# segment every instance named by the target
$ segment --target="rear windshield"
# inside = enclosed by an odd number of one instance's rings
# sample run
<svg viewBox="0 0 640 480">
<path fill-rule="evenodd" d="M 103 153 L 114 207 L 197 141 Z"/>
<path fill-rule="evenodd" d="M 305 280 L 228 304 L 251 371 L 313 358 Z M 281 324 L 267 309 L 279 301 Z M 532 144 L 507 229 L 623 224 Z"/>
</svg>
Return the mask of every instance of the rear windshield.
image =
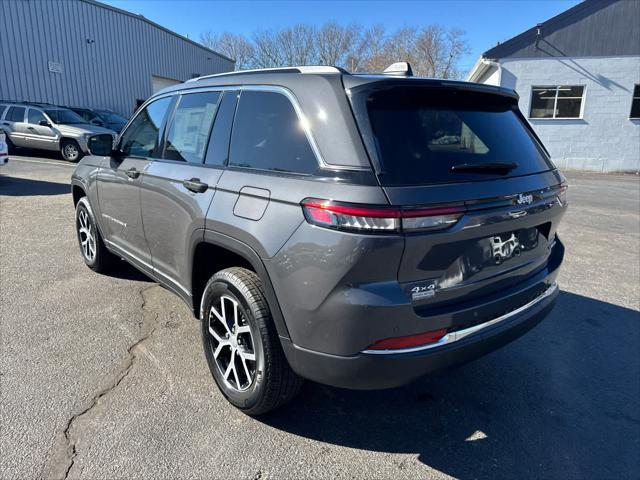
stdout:
<svg viewBox="0 0 640 480">
<path fill-rule="evenodd" d="M 383 185 L 398 186 L 473 181 L 524 175 L 545 171 L 553 168 L 545 155 L 515 109 L 514 100 L 494 94 L 466 91 L 403 86 L 384 89 L 369 94 L 365 100 L 366 115 L 359 115 L 360 119 L 367 117 L 371 134 L 369 147 L 377 158 L 380 180 Z M 486 168 L 490 165 L 506 168 Z"/>
</svg>

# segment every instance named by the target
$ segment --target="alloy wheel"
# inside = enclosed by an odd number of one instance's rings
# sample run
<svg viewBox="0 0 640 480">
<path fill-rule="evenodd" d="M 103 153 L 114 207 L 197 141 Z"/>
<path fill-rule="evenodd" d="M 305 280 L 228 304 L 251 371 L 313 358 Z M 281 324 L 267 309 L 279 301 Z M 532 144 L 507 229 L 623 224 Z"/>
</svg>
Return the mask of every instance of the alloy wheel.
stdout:
<svg viewBox="0 0 640 480">
<path fill-rule="evenodd" d="M 96 255 L 96 243 L 93 231 L 93 227 L 86 210 L 80 210 L 78 216 L 78 231 L 79 233 L 81 246 L 83 254 L 88 261 L 93 262 Z"/>
<path fill-rule="evenodd" d="M 65 157 L 69 159 L 75 159 L 78 155 L 78 150 L 74 144 L 72 143 L 68 143 L 68 144 L 64 146 L 63 150 L 64 150 Z"/>
<path fill-rule="evenodd" d="M 254 383 L 256 372 L 256 357 L 253 338 L 249 324 L 239 308 L 238 301 L 224 294 L 211 308 L 208 319 L 208 328 L 211 339 L 214 361 L 227 387 L 237 391 L 245 391 Z"/>
</svg>

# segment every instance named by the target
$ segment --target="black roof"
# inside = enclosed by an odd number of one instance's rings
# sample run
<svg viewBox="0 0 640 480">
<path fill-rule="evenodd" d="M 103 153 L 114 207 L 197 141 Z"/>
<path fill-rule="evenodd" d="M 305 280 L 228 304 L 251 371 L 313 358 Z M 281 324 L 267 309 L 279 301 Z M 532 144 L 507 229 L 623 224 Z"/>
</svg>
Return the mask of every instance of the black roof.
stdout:
<svg viewBox="0 0 640 480">
<path fill-rule="evenodd" d="M 538 25 L 486 51 L 482 56 L 492 59 L 514 58 L 611 56 L 640 55 L 640 0 L 587 0 L 539 25 L 541 35 L 537 35 Z"/>
</svg>

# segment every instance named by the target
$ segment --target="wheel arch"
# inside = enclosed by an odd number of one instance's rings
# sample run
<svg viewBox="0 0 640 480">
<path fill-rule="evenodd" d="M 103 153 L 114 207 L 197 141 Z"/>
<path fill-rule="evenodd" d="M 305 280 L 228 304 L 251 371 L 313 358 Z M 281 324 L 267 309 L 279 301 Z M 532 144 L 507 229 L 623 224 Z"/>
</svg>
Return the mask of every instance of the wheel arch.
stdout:
<svg viewBox="0 0 640 480">
<path fill-rule="evenodd" d="M 267 271 L 259 255 L 247 244 L 221 233 L 205 229 L 203 235 L 193 246 L 190 258 L 192 304 L 193 314 L 200 319 L 200 304 L 204 287 L 211 275 L 219 270 L 233 266 L 238 266 L 246 268 L 257 274 L 261 280 L 264 288 L 265 296 L 271 312 L 279 337 L 289 338 L 289 334 L 272 284 Z"/>
<path fill-rule="evenodd" d="M 83 197 L 87 196 L 87 194 L 83 186 L 80 185 L 74 182 L 71 186 L 72 192 L 73 203 L 74 207 L 76 207 L 78 203 L 79 200 Z"/>
</svg>

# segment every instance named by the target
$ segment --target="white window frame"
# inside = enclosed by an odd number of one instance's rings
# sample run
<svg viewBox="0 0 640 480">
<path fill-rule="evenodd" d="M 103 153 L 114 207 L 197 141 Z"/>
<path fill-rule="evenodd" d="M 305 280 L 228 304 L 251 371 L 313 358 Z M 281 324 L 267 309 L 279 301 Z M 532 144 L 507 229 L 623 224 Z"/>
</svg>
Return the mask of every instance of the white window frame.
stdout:
<svg viewBox="0 0 640 480">
<path fill-rule="evenodd" d="M 566 120 L 582 120 L 586 101 L 587 86 L 583 84 L 559 84 L 555 85 L 531 85 L 530 102 L 528 116 L 528 120 L 541 121 Z M 583 87 L 579 116 L 577 117 L 556 117 L 555 113 L 557 110 L 558 93 L 560 87 Z M 553 108 L 554 117 L 532 117 L 531 114 L 533 99 L 533 93 L 534 89 L 542 89 L 540 88 L 551 89 L 555 89 L 555 96 Z M 578 98 L 576 97 L 564 97 L 567 98 Z"/>
<path fill-rule="evenodd" d="M 630 108 L 629 119 L 632 120 L 640 120 L 640 116 L 631 116 L 631 114 L 633 110 L 633 104 L 636 99 L 640 102 L 640 84 L 634 84 L 632 94 L 632 100 Z M 635 91 L 637 86 L 638 88 L 638 96 L 634 96 Z"/>
</svg>

